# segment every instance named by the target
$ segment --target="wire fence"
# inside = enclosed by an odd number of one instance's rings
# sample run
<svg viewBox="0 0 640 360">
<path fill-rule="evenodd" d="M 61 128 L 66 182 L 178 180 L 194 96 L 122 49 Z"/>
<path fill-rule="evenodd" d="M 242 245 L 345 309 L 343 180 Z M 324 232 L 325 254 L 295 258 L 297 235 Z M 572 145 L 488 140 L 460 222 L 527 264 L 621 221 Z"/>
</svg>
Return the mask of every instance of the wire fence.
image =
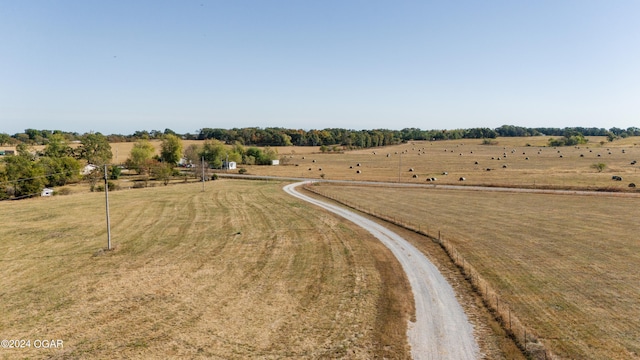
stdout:
<svg viewBox="0 0 640 360">
<path fill-rule="evenodd" d="M 305 185 L 306 189 L 314 193 L 346 206 L 427 237 L 438 244 L 445 252 L 474 290 L 482 299 L 486 307 L 490 311 L 506 332 L 515 342 L 518 347 L 529 357 L 536 360 L 555 360 L 560 358 L 545 347 L 537 334 L 518 318 L 510 305 L 503 299 L 497 291 L 456 248 L 450 240 L 446 239 L 441 231 L 428 227 L 424 228 L 420 225 L 413 224 L 397 216 L 392 216 L 377 212 L 370 208 L 366 208 L 352 202 L 322 191 L 319 186 Z"/>
</svg>

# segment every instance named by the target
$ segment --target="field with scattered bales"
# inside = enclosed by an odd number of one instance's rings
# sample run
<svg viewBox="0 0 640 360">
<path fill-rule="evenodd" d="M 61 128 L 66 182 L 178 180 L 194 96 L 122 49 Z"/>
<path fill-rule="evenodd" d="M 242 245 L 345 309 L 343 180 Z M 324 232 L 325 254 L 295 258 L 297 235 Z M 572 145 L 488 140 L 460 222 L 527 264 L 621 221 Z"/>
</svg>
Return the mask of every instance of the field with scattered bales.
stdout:
<svg viewBox="0 0 640 360">
<path fill-rule="evenodd" d="M 499 138 L 489 145 L 484 145 L 483 140 L 437 141 L 417 141 L 390 147 L 334 153 L 301 153 L 299 148 L 278 148 L 283 166 L 275 167 L 253 166 L 247 167 L 249 174 L 289 176 L 339 180 L 363 180 L 433 184 L 501 186 L 535 188 L 573 188 L 616 191 L 635 191 L 631 184 L 640 186 L 640 138 L 629 138 L 607 143 L 605 138 L 591 137 L 588 144 L 575 147 L 546 147 L 547 137 L 527 138 Z M 612 180 L 613 176 L 621 176 L 621 181 Z M 596 164 L 605 164 L 601 169 Z"/>
</svg>

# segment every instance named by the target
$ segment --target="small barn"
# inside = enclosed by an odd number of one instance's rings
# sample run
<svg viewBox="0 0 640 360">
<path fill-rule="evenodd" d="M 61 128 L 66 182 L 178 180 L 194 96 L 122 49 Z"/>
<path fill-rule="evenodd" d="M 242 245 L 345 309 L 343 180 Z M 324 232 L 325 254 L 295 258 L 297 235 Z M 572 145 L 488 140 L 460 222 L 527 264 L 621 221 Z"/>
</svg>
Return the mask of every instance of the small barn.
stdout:
<svg viewBox="0 0 640 360">
<path fill-rule="evenodd" d="M 224 161 L 222 167 L 224 169 L 229 170 L 233 170 L 237 168 L 237 163 L 233 161 L 229 161 L 229 162 Z"/>
<path fill-rule="evenodd" d="M 52 196 L 54 192 L 54 190 L 49 188 L 44 188 L 41 192 L 41 196 L 44 197 L 48 196 Z"/>
</svg>

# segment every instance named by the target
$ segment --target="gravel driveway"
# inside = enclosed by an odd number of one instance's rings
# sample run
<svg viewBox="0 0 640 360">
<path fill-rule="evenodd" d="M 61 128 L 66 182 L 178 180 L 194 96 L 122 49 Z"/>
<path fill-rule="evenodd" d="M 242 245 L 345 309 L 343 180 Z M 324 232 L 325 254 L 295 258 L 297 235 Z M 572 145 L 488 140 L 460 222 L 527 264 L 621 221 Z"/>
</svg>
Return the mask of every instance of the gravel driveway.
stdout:
<svg viewBox="0 0 640 360">
<path fill-rule="evenodd" d="M 457 299 L 452 288 L 431 262 L 418 250 L 400 236 L 379 224 L 344 208 L 315 199 L 297 192 L 294 188 L 306 182 L 300 182 L 285 186 L 283 190 L 293 196 L 321 207 L 347 219 L 367 230 L 389 248 L 400 262 L 410 282 L 414 297 L 416 312 L 416 323 L 410 322 L 408 328 L 408 340 L 411 347 L 411 351 L 413 359 L 435 359 L 470 360 L 479 358 L 479 348 L 473 335 L 473 329 Z"/>
</svg>

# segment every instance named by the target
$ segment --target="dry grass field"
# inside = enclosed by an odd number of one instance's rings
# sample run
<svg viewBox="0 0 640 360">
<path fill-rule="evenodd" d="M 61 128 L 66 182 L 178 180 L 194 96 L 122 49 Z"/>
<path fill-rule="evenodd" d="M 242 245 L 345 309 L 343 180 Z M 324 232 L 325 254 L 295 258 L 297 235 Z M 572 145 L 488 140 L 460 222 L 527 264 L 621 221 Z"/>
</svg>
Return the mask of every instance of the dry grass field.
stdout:
<svg viewBox="0 0 640 360">
<path fill-rule="evenodd" d="M 582 359 L 640 359 L 640 244 L 638 237 L 639 197 L 620 194 L 571 195 L 436 189 L 395 188 L 337 185 L 323 183 L 313 188 L 370 212 L 393 218 L 437 237 L 439 233 L 456 248 L 456 253 L 479 273 L 508 305 L 527 328 L 531 329 L 546 347 L 561 358 Z"/>
<path fill-rule="evenodd" d="M 207 191 L 202 193 L 200 183 L 111 192 L 111 205 L 115 251 L 99 252 L 106 244 L 103 194 L 89 192 L 85 185 L 72 185 L 69 196 L 0 203 L 0 262 L 3 272 L 0 294 L 5 311 L 0 320 L 3 338 L 64 339 L 64 350 L 4 350 L 0 357 L 105 358 L 118 351 L 124 357 L 280 358 L 285 357 L 307 358 L 330 357 L 369 358 L 373 356 L 407 357 L 406 322 L 412 302 L 404 278 L 393 257 L 377 241 L 351 225 L 287 197 L 275 182 L 242 182 L 224 181 L 206 183 Z M 553 353 L 565 358 L 616 359 L 640 357 L 640 277 L 635 271 L 640 261 L 637 237 L 638 197 L 620 194 L 595 196 L 486 192 L 458 190 L 322 185 L 317 187 L 367 211 L 402 220 L 434 235 L 439 231 L 515 313 Z M 282 166 L 245 166 L 249 174 L 412 183 L 605 190 L 636 193 L 629 183 L 640 183 L 639 165 L 630 163 L 640 158 L 640 138 L 629 138 L 606 143 L 604 138 L 593 138 L 582 147 L 547 148 L 547 137 L 499 138 L 494 145 L 483 145 L 480 140 L 420 141 L 382 148 L 322 154 L 317 147 L 277 147 Z M 134 143 L 111 144 L 115 163 L 124 163 Z M 506 358 L 486 350 L 502 346 L 492 339 L 481 345 L 490 358 Z M 434 258 L 436 252 L 419 236 L 412 241 Z M 438 266 L 455 285 L 459 280 L 441 259 Z M 592 164 L 605 163 L 605 170 L 599 173 Z M 128 189 L 127 178 L 119 184 Z M 475 299 L 466 298 L 467 308 Z"/>
<path fill-rule="evenodd" d="M 413 309 L 411 293 L 399 265 L 390 253 L 366 232 L 284 194 L 281 183 L 219 180 L 207 183 L 204 193 L 200 183 L 112 192 L 110 198 L 112 232 L 115 251 L 101 251 L 106 245 L 105 204 L 102 193 L 85 193 L 0 203 L 0 253 L 2 314 L 0 324 L 3 339 L 31 339 L 32 349 L 2 349 L 1 358 L 206 358 L 231 359 L 258 358 L 407 358 L 406 326 Z M 35 339 L 63 340 L 63 349 L 34 349 Z"/>
<path fill-rule="evenodd" d="M 560 188 L 606 189 L 614 191 L 636 191 L 628 187 L 631 182 L 640 186 L 640 163 L 630 164 L 633 160 L 640 161 L 640 138 L 629 138 L 600 145 L 604 138 L 589 138 L 590 142 L 586 145 L 578 147 L 546 147 L 548 137 L 499 138 L 496 145 L 482 145 L 482 140 L 417 141 L 390 147 L 334 153 L 308 153 L 309 149 L 305 147 L 306 153 L 299 153 L 300 147 L 278 148 L 284 167 L 247 166 L 248 174 L 289 176 L 346 180 L 364 180 L 421 183 L 427 183 L 426 178 L 437 178 L 434 183 L 542 188 L 548 187 Z M 601 173 L 591 166 L 600 162 L 606 166 Z M 623 181 L 612 181 L 613 175 L 621 176 Z M 459 181 L 460 176 L 466 178 L 464 182 Z"/>
</svg>

